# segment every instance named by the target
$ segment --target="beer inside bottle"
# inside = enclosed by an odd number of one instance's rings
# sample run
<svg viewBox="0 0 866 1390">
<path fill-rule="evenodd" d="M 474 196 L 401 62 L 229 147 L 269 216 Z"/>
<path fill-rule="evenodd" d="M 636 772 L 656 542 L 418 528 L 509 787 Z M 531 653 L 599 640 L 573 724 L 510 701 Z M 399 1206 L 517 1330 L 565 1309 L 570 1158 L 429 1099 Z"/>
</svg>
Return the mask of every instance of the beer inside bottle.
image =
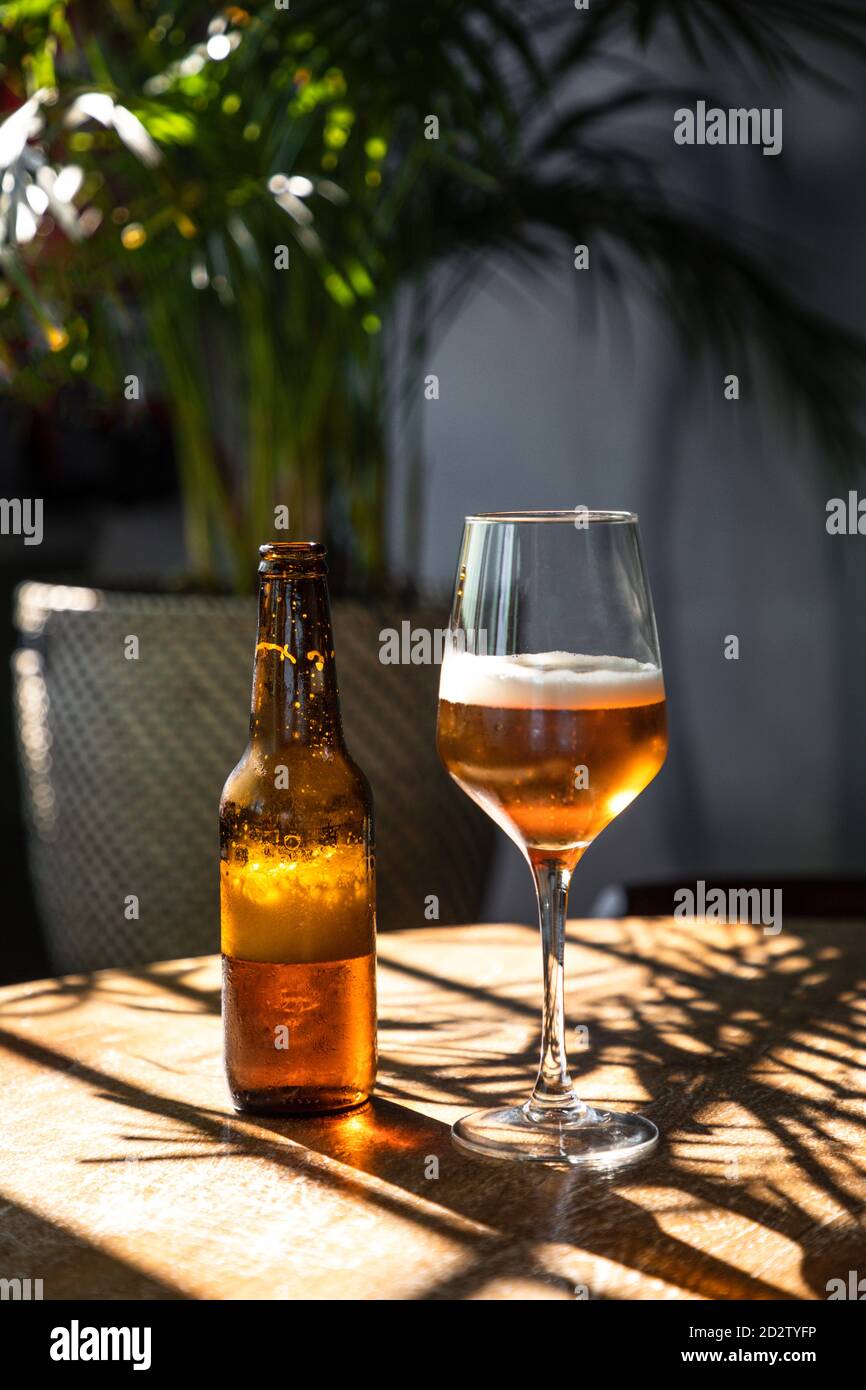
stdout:
<svg viewBox="0 0 866 1390">
<path fill-rule="evenodd" d="M 225 1065 L 235 1109 L 265 1114 L 330 1112 L 364 1103 L 373 1089 L 376 1067 L 375 916 L 372 797 L 366 778 L 351 758 L 343 741 L 323 546 L 308 542 L 281 542 L 261 546 L 259 611 L 249 745 L 224 787 L 220 808 L 220 873 Z"/>
</svg>

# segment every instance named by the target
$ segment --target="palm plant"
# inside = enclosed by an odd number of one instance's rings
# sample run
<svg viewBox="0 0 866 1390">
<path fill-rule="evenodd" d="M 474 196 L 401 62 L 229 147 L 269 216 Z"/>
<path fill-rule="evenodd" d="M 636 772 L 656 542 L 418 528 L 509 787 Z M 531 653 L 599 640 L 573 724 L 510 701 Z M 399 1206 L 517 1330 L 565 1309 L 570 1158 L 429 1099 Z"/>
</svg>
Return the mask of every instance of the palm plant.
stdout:
<svg viewBox="0 0 866 1390">
<path fill-rule="evenodd" d="M 289 506 L 293 527 L 327 536 L 343 560 L 342 582 L 367 589 L 385 581 L 386 423 L 396 399 L 411 417 L 431 330 L 503 257 L 542 272 L 555 237 L 590 245 L 609 300 L 633 283 L 649 284 L 683 332 L 703 349 L 744 343 L 777 373 L 831 451 L 851 458 L 858 443 L 855 406 L 866 357 L 863 343 L 803 307 L 777 280 L 741 228 L 719 234 L 690 205 L 668 193 L 651 160 L 616 135 L 621 117 L 672 108 L 684 98 L 649 81 L 646 68 L 623 55 L 676 34 L 697 63 L 731 54 L 778 77 L 822 74 L 805 55 L 825 45 L 866 55 L 865 15 L 845 0 L 630 0 L 594 0 L 586 12 L 549 0 L 370 0 L 290 0 L 213 9 L 197 0 L 16 0 L 0 5 L 2 77 L 15 112 L 0 129 L 0 330 L 7 387 L 32 398 L 76 377 L 115 400 L 132 374 L 169 402 L 183 495 L 190 567 L 201 582 L 225 572 L 243 589 L 253 548 L 273 527 L 274 505 Z M 407 528 L 416 527 L 423 470 L 420 447 L 414 449 Z M 397 302 L 407 304 L 408 335 L 393 332 Z M 226 397 L 244 401 L 242 420 L 226 423 Z"/>
</svg>

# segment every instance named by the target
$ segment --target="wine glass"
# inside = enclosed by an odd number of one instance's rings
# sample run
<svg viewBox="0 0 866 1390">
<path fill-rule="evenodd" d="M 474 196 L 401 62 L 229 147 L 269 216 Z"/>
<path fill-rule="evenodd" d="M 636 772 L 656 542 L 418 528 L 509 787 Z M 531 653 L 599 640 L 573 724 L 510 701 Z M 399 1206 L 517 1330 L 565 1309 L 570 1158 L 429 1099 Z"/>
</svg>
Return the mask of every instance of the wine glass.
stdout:
<svg viewBox="0 0 866 1390">
<path fill-rule="evenodd" d="M 576 865 L 595 838 L 651 781 L 662 766 L 667 748 L 665 695 L 654 616 L 635 513 L 577 510 L 478 514 L 466 518 L 449 630 L 441 670 L 437 738 L 439 755 L 452 777 L 518 845 L 533 871 L 537 891 L 543 955 L 544 989 L 540 1066 L 533 1093 L 524 1105 L 479 1111 L 457 1120 L 452 1132 L 459 1146 L 484 1155 L 598 1169 L 619 1168 L 646 1156 L 658 1141 L 656 1125 L 642 1116 L 593 1108 L 578 1098 L 569 1075 L 564 1034 L 564 943 L 568 887 Z"/>
</svg>

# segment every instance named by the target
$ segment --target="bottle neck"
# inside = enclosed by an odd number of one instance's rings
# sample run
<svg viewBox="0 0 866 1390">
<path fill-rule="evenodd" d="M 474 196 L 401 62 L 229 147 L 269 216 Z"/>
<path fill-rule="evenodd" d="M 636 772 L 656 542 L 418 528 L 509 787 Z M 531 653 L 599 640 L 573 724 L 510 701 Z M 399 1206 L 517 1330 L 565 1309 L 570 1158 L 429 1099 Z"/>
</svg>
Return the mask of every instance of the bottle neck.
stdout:
<svg viewBox="0 0 866 1390">
<path fill-rule="evenodd" d="M 343 748 L 343 741 L 327 582 L 322 573 L 310 576 L 261 574 L 250 728 L 251 743 L 274 749 L 297 743 L 314 749 Z"/>
</svg>

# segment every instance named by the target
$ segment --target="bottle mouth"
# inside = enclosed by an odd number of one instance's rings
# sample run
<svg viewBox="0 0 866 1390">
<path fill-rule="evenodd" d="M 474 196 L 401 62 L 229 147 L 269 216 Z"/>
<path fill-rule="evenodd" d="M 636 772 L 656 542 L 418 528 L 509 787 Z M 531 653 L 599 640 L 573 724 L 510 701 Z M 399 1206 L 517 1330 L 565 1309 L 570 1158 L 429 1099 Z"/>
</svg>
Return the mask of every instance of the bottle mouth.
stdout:
<svg viewBox="0 0 866 1390">
<path fill-rule="evenodd" d="M 313 541 L 279 541 L 262 544 L 259 548 L 260 561 L 258 569 L 260 574 L 289 574 L 318 575 L 327 573 L 325 562 L 326 549 L 323 544 Z"/>
</svg>

